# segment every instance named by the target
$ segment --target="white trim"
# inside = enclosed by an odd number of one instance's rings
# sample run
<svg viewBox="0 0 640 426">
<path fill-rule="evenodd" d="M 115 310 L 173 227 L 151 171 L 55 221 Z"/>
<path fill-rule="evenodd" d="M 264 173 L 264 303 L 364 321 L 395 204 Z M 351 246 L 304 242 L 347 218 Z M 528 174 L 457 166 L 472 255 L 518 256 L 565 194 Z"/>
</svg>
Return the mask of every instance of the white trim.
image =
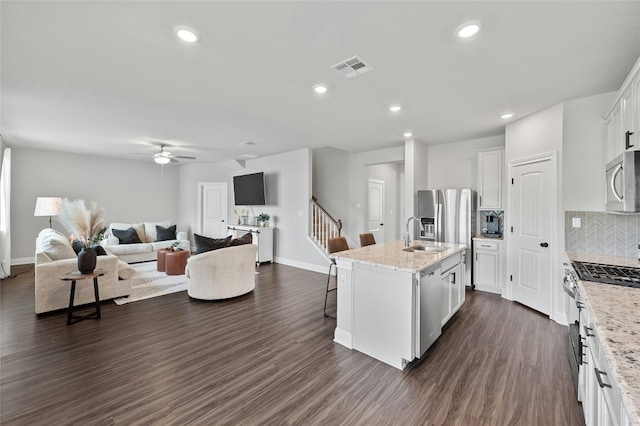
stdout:
<svg viewBox="0 0 640 426">
<path fill-rule="evenodd" d="M 26 257 L 22 258 L 17 258 L 11 259 L 11 265 L 18 265 L 31 264 L 35 264 L 35 257 Z"/>
<path fill-rule="evenodd" d="M 329 263 L 325 266 L 321 266 L 317 265 L 290 259 L 279 257 L 274 257 L 274 262 L 285 265 L 307 270 L 324 274 L 327 274 L 329 265 Z"/>
</svg>

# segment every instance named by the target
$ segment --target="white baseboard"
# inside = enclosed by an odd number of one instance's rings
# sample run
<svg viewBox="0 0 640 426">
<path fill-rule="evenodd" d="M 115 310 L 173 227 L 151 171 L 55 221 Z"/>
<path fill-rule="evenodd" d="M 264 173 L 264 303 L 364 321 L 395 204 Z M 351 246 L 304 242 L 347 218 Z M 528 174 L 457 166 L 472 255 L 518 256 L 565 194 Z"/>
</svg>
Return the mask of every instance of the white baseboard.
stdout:
<svg viewBox="0 0 640 426">
<path fill-rule="evenodd" d="M 24 258 L 19 258 L 11 259 L 11 265 L 16 265 L 31 264 L 35 263 L 35 257 L 28 257 Z"/>
<path fill-rule="evenodd" d="M 474 290 L 478 290 L 480 291 L 487 292 L 495 294 L 502 295 L 502 290 L 495 287 L 487 287 L 480 285 L 475 284 Z"/>
<path fill-rule="evenodd" d="M 280 257 L 276 257 L 274 262 L 286 265 L 315 272 L 327 274 L 329 266 L 322 266 L 294 260 L 284 258 Z"/>
</svg>

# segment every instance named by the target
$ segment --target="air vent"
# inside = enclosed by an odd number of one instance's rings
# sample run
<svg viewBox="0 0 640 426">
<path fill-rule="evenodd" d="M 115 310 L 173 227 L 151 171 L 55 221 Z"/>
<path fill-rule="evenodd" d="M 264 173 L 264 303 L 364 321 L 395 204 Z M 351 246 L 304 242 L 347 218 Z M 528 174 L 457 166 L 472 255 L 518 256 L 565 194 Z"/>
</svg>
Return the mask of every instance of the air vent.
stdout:
<svg viewBox="0 0 640 426">
<path fill-rule="evenodd" d="M 251 141 L 246 141 L 236 144 L 239 146 L 251 146 L 256 145 L 256 143 Z"/>
<path fill-rule="evenodd" d="M 374 69 L 357 56 L 348 59 L 340 62 L 330 67 L 335 70 L 344 76 L 350 79 L 361 75 L 369 72 Z"/>
</svg>

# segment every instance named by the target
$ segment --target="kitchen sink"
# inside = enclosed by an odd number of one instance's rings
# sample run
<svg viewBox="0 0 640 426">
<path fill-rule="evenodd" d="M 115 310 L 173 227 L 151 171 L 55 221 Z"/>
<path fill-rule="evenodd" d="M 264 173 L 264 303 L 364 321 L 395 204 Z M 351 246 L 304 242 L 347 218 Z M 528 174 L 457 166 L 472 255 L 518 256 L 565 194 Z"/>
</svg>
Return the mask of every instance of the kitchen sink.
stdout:
<svg viewBox="0 0 640 426">
<path fill-rule="evenodd" d="M 427 253 L 438 253 L 443 252 L 447 250 L 448 249 L 444 247 L 430 246 L 419 245 L 416 245 L 408 247 L 402 249 L 403 251 L 412 252 L 421 251 Z"/>
</svg>

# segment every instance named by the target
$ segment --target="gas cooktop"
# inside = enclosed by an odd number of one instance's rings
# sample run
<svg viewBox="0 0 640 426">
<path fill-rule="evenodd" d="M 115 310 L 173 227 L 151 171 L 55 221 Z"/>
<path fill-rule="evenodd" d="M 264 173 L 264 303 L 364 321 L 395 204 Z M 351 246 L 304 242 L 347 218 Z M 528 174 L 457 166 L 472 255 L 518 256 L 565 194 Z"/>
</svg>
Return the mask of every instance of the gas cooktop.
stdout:
<svg viewBox="0 0 640 426">
<path fill-rule="evenodd" d="M 640 288 L 640 268 L 628 267 L 604 264 L 574 261 L 572 264 L 578 276 L 581 280 L 636 288 Z"/>
</svg>

